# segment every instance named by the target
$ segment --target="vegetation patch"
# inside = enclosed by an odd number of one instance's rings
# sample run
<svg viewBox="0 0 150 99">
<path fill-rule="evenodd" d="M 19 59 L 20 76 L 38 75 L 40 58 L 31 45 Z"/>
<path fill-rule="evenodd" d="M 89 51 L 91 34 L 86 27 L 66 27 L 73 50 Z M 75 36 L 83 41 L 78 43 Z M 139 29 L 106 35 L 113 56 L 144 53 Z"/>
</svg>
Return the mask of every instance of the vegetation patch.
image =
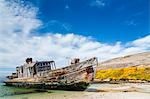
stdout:
<svg viewBox="0 0 150 99">
<path fill-rule="evenodd" d="M 110 80 L 137 80 L 150 81 L 150 68 L 134 67 L 127 67 L 129 68 L 124 68 L 112 69 L 102 70 L 98 70 L 96 73 L 96 79 L 103 80 L 109 79 Z"/>
</svg>

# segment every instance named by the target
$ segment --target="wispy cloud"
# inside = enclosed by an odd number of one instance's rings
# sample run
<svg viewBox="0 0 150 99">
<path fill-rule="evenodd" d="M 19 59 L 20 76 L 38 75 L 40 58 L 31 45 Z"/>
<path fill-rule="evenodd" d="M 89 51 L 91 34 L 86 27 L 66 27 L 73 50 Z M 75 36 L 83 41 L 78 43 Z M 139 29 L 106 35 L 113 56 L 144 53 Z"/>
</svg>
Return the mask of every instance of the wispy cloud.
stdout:
<svg viewBox="0 0 150 99">
<path fill-rule="evenodd" d="M 40 27 L 41 30 L 45 30 L 51 32 L 61 31 L 64 32 L 68 32 L 72 29 L 72 25 L 68 23 L 64 22 L 61 22 L 57 20 L 51 20 L 47 22 L 48 23 L 42 24 L 44 25 Z"/>
<path fill-rule="evenodd" d="M 122 23 L 125 25 L 132 26 L 136 26 L 140 24 L 137 19 L 137 17 L 141 16 L 143 13 L 144 12 L 139 12 L 135 13 L 131 14 L 133 15 L 128 16 L 127 20 L 126 20 Z"/>
<path fill-rule="evenodd" d="M 70 8 L 68 4 L 67 6 L 66 4 L 65 9 L 69 9 Z"/>
<path fill-rule="evenodd" d="M 105 42 L 99 42 L 95 40 L 90 37 L 86 37 L 81 35 L 77 35 L 74 33 L 64 34 L 66 35 L 59 33 L 42 33 L 46 35 L 40 35 L 38 36 L 30 33 L 35 29 L 38 29 L 42 24 L 41 20 L 37 19 L 36 14 L 37 16 L 37 9 L 32 6 L 28 7 L 27 7 L 23 4 L 18 3 L 14 2 L 9 3 L 4 0 L 0 0 L 0 57 L 0 64 L 1 68 L 3 66 L 8 67 L 21 65 L 24 61 L 24 59 L 28 57 L 32 57 L 36 60 L 50 60 L 52 59 L 56 61 L 56 64 L 59 68 L 68 64 L 68 59 L 65 58 L 68 57 L 72 57 L 70 58 L 78 57 L 83 59 L 86 57 L 91 57 L 95 56 L 99 58 L 100 61 L 109 59 L 115 57 L 128 54 L 146 51 L 150 51 L 150 36 L 148 36 L 129 42 L 126 44 L 122 44 L 121 42 L 117 42 L 113 44 L 103 43 Z M 48 24 L 54 24 L 58 22 L 53 20 Z M 66 25 L 62 26 L 66 28 Z M 24 6 L 19 6 L 22 5 Z"/>
<path fill-rule="evenodd" d="M 90 6 L 95 7 L 103 7 L 107 4 L 102 0 L 93 0 L 90 2 Z"/>
<path fill-rule="evenodd" d="M 130 26 L 137 26 L 139 24 L 133 20 L 127 20 L 129 21 L 125 21 L 124 24 Z"/>
</svg>

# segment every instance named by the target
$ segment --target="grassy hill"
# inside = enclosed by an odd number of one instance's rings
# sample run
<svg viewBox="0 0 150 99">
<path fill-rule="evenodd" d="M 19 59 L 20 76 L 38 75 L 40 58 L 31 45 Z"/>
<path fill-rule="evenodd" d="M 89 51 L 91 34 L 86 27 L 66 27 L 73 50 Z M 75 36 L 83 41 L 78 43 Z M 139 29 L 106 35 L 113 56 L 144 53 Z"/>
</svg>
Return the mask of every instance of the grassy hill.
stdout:
<svg viewBox="0 0 150 99">
<path fill-rule="evenodd" d="M 150 81 L 150 52 L 143 52 L 145 53 L 140 53 L 132 55 L 125 56 L 117 58 L 112 59 L 107 61 L 101 62 L 97 68 L 96 77 L 96 79 L 103 80 L 109 79 L 110 80 L 137 80 Z"/>
</svg>

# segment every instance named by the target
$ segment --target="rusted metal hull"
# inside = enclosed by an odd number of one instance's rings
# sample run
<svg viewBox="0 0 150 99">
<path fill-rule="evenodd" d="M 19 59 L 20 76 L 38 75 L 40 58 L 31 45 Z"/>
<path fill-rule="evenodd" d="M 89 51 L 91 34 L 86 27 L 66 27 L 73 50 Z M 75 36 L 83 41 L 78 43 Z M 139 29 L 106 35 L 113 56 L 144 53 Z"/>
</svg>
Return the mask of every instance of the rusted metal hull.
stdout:
<svg viewBox="0 0 150 99">
<path fill-rule="evenodd" d="M 60 84 L 45 83 L 34 83 L 20 82 L 12 82 L 14 83 L 10 82 L 5 82 L 6 86 L 12 86 L 24 88 L 28 88 L 43 89 L 58 90 L 69 90 L 74 91 L 72 90 L 78 91 L 82 91 L 86 89 L 88 87 L 89 83 L 83 82 L 74 83 L 70 84 L 58 83 Z"/>
<path fill-rule="evenodd" d="M 85 61 L 75 64 L 73 64 L 69 66 L 62 68 L 53 70 L 40 73 L 40 74 L 41 75 L 37 74 L 32 77 L 24 77 L 11 79 L 7 81 L 3 82 L 7 85 L 5 86 L 12 86 L 28 88 L 52 89 L 67 90 L 82 90 L 86 89 L 90 82 L 93 81 L 95 75 L 95 71 L 98 61 L 97 63 L 97 58 L 94 57 L 94 58 L 89 59 Z"/>
</svg>

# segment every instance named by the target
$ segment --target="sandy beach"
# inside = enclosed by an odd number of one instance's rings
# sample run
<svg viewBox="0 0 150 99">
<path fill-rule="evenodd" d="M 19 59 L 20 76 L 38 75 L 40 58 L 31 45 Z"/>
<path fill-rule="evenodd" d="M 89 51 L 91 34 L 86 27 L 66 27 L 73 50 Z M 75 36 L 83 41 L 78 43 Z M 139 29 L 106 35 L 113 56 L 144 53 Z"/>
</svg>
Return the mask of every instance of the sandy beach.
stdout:
<svg viewBox="0 0 150 99">
<path fill-rule="evenodd" d="M 108 93 L 103 92 L 99 93 L 91 92 L 83 92 L 79 93 L 72 93 L 67 95 L 65 94 L 58 94 L 60 95 L 56 94 L 58 95 L 54 94 L 44 94 L 46 93 L 38 95 L 36 94 L 28 95 L 30 94 L 26 95 L 10 96 L 3 98 L 0 99 L 150 99 L 150 95 L 149 93 L 145 93 L 131 92 L 125 92 L 127 93 L 119 92 L 115 93 L 111 92 L 106 92 Z"/>
<path fill-rule="evenodd" d="M 103 92 L 99 93 L 84 93 L 86 94 L 81 97 L 78 97 L 78 99 L 150 99 L 150 94 L 146 93 L 131 92 L 125 92 L 127 93 L 123 92 Z"/>
</svg>

